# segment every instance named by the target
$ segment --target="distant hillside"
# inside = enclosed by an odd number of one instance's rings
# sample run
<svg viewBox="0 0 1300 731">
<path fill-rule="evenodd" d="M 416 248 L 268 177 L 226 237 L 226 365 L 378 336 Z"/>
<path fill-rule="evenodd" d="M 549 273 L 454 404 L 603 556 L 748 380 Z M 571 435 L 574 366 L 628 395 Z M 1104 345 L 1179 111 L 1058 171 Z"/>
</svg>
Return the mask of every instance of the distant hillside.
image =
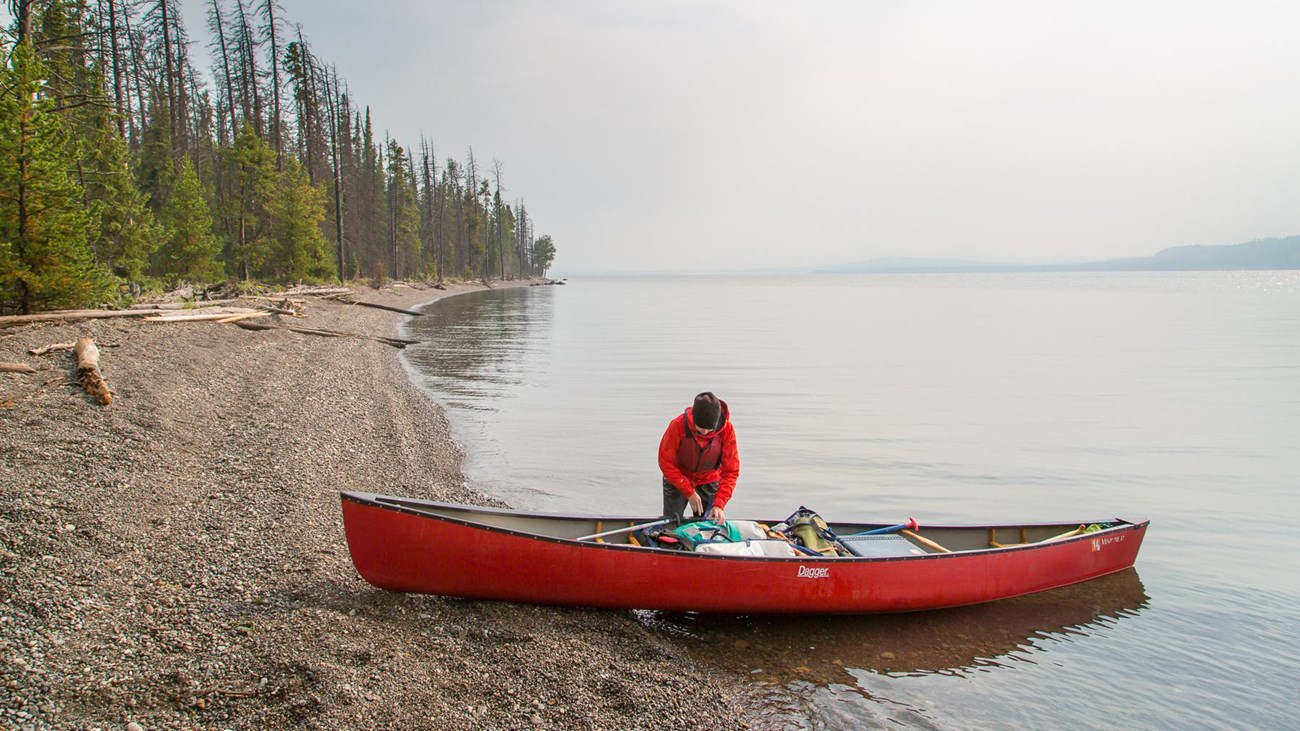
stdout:
<svg viewBox="0 0 1300 731">
<path fill-rule="evenodd" d="M 1049 265 L 1014 264 L 961 260 L 891 257 L 817 270 L 821 272 L 856 273 L 947 273 L 978 272 L 1161 271 L 1235 270 L 1273 270 L 1300 269 L 1300 235 L 1283 238 L 1273 238 L 1232 245 L 1202 245 L 1173 247 L 1159 251 L 1154 256 Z"/>
<path fill-rule="evenodd" d="M 1255 270 L 1300 269 L 1300 236 L 1266 239 L 1233 245 L 1201 246 L 1181 246 L 1164 249 L 1149 257 L 1112 260 L 1080 264 L 1068 269 L 1088 271 L 1174 271 L 1197 270 Z"/>
</svg>

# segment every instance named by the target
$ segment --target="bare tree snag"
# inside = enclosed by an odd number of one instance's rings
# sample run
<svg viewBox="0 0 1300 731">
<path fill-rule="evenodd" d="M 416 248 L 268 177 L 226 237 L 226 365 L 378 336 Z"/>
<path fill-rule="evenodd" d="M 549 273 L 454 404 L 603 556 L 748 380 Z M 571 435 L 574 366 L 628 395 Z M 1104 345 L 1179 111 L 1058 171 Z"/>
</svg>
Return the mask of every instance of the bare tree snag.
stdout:
<svg viewBox="0 0 1300 731">
<path fill-rule="evenodd" d="M 12 363 L 0 363 L 0 373 L 11 373 L 32 374 L 36 373 L 36 370 L 30 366 L 24 364 Z"/>
<path fill-rule="evenodd" d="M 78 378 L 85 391 L 96 399 L 103 405 L 109 405 L 112 400 L 112 395 L 99 370 L 99 350 L 90 338 L 81 338 L 76 342 L 74 350 L 76 357 Z"/>
</svg>

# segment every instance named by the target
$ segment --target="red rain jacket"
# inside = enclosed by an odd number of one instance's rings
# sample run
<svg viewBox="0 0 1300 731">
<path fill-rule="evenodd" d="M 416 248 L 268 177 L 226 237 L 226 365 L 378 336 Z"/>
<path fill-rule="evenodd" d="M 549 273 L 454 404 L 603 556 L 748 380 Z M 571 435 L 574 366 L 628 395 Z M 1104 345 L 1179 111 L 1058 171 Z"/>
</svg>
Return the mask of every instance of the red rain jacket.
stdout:
<svg viewBox="0 0 1300 731">
<path fill-rule="evenodd" d="M 734 490 L 739 472 L 739 459 L 734 427 L 729 417 L 729 409 L 725 401 L 720 401 L 722 426 L 715 432 L 702 436 L 695 433 L 691 406 L 670 422 L 661 440 L 658 455 L 660 470 L 667 481 L 672 484 L 687 498 L 694 494 L 696 485 L 719 482 L 713 505 L 724 509 Z M 716 445 L 720 445 L 720 459 L 717 464 L 700 463 Z M 687 428 L 695 445 L 682 443 L 687 439 Z"/>
</svg>

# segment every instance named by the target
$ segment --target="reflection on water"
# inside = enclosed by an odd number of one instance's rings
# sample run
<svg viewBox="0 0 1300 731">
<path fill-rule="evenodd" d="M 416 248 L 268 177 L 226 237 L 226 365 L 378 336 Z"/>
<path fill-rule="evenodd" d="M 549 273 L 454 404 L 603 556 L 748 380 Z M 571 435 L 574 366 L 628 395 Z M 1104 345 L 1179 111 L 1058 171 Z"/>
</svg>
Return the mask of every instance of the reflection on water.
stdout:
<svg viewBox="0 0 1300 731">
<path fill-rule="evenodd" d="M 737 663 L 753 677 L 775 685 L 799 681 L 820 686 L 854 683 L 854 669 L 889 675 L 962 674 L 1001 664 L 1010 653 L 1034 653 L 1034 639 L 1049 637 L 1072 640 L 1085 638 L 1143 610 L 1149 598 L 1135 569 L 1056 590 L 987 604 L 936 611 L 887 615 L 839 616 L 728 616 L 651 612 L 640 613 L 644 623 L 658 631 L 690 640 L 682 643 L 705 666 L 723 661 L 733 669 Z"/>
<path fill-rule="evenodd" d="M 547 307 L 551 299 L 526 296 L 505 288 L 445 299 L 424 308 L 425 315 L 405 322 L 404 335 L 421 342 L 406 349 L 403 355 L 424 386 L 456 408 L 473 409 L 489 408 L 489 399 L 500 396 L 504 391 L 521 385 L 521 369 L 517 366 L 527 353 L 530 342 L 545 337 L 546 316 L 533 310 Z"/>
</svg>

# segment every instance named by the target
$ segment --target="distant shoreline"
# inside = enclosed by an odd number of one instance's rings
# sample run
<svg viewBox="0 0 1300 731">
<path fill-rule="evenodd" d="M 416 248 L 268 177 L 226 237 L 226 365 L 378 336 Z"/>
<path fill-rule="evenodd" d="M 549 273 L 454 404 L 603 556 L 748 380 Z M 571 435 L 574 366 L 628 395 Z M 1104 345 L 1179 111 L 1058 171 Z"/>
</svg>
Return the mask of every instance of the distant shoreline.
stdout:
<svg viewBox="0 0 1300 731">
<path fill-rule="evenodd" d="M 1164 249 L 1151 256 L 1059 264 L 1023 264 L 943 259 L 889 257 L 832 267 L 811 269 L 809 273 L 906 273 L 910 274 L 925 273 L 1132 272 L 1185 271 L 1268 271 L 1300 269 L 1300 236 L 1264 239 L 1238 244 L 1210 246 L 1181 246 Z"/>
<path fill-rule="evenodd" d="M 1300 236 L 1256 240 L 1239 244 L 1207 246 L 1198 245 L 1167 248 L 1149 256 L 1070 263 L 1034 264 L 917 257 L 881 257 L 865 261 L 826 266 L 790 266 L 743 270 L 665 271 L 644 272 L 608 271 L 565 272 L 566 276 L 648 277 L 657 276 L 790 276 L 836 274 L 909 274 L 1122 272 L 1233 271 L 1277 271 L 1300 270 Z"/>
</svg>

